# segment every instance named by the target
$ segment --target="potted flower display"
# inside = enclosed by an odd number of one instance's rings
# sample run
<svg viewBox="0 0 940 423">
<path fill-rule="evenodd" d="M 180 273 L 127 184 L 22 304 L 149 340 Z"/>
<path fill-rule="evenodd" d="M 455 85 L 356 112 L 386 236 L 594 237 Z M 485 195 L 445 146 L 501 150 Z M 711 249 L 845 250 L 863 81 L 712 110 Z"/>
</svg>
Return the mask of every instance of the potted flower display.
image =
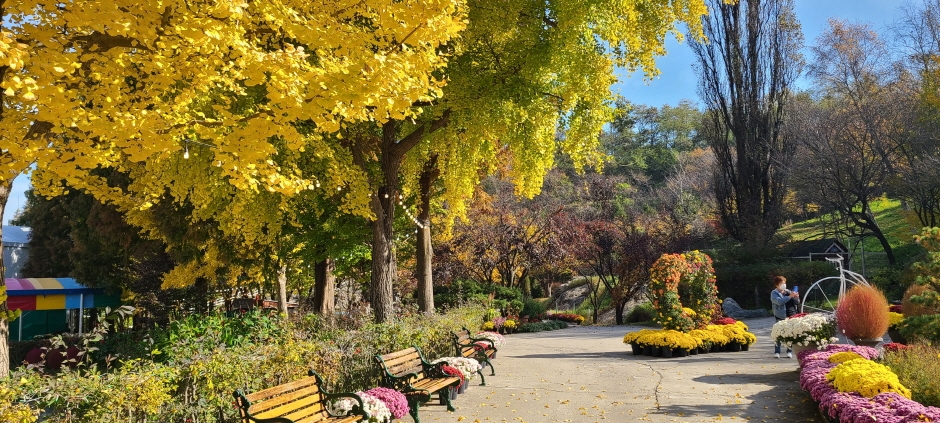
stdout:
<svg viewBox="0 0 940 423">
<path fill-rule="evenodd" d="M 791 346 L 796 354 L 803 350 L 810 349 L 823 349 L 828 345 L 837 341 L 836 335 L 836 326 L 832 315 L 821 313 L 795 315 L 787 319 L 779 321 L 772 327 L 771 336 L 774 341 L 783 343 Z"/>
<path fill-rule="evenodd" d="M 451 367 L 455 368 L 462 374 L 461 383 L 458 390 L 458 393 L 462 393 L 467 389 L 470 380 L 474 378 L 476 373 L 480 371 L 482 367 L 478 361 L 472 358 L 458 357 L 444 357 L 432 361 L 432 365 L 441 362 L 446 362 Z"/>
<path fill-rule="evenodd" d="M 878 288 L 867 285 L 857 285 L 850 290 L 840 299 L 835 311 L 836 320 L 840 331 L 857 345 L 869 346 L 873 347 L 880 343 L 889 326 L 889 305 L 885 296 Z"/>
<path fill-rule="evenodd" d="M 366 391 L 362 391 L 355 393 L 362 399 L 364 411 L 371 417 L 366 421 L 373 423 L 385 423 L 391 421 L 391 419 L 399 419 L 410 412 L 406 397 L 399 392 L 388 388 L 377 387 Z M 346 415 L 351 412 L 356 403 L 352 398 L 342 398 L 333 401 L 327 404 L 330 413 L 336 416 L 341 416 Z"/>
<path fill-rule="evenodd" d="M 747 351 L 752 344 L 756 342 L 756 336 L 748 331 L 748 327 L 743 322 L 737 321 L 733 323 L 721 325 L 708 325 L 711 326 L 715 326 L 712 330 L 720 330 L 728 339 L 727 343 L 729 350 L 733 352 L 742 351 Z"/>
<path fill-rule="evenodd" d="M 905 316 L 899 312 L 889 311 L 889 321 L 888 334 L 892 342 L 897 343 L 904 344 L 908 343 L 901 333 L 900 330 L 903 325 L 904 320 Z"/>
<path fill-rule="evenodd" d="M 464 377 L 462 372 L 458 369 L 449 365 L 445 365 L 440 368 L 444 373 L 450 376 L 458 377 L 460 379 L 460 383 L 458 386 L 449 388 L 449 395 L 451 400 L 456 399 L 459 389 L 466 381 Z"/>
<path fill-rule="evenodd" d="M 474 336 L 474 338 L 483 339 L 489 340 L 492 344 L 492 347 L 498 349 L 504 344 L 505 340 L 504 336 L 496 332 L 490 331 L 477 332 Z M 496 352 L 489 358 L 494 359 L 496 358 Z M 489 347 L 491 345 L 484 345 L 485 343 L 480 345 L 485 348 Z"/>
</svg>

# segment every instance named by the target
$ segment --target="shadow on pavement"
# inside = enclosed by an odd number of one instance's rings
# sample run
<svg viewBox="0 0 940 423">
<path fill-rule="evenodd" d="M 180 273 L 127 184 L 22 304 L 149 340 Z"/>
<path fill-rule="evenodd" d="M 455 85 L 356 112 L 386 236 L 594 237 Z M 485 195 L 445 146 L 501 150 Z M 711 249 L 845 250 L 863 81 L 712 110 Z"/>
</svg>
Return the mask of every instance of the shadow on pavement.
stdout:
<svg viewBox="0 0 940 423">
<path fill-rule="evenodd" d="M 795 369 L 773 373 L 727 373 L 693 377 L 692 381 L 712 385 L 721 385 L 713 395 L 723 397 L 725 404 L 684 404 L 681 392 L 665 401 L 672 403 L 661 405 L 652 415 L 712 417 L 717 419 L 734 416 L 747 418 L 751 422 L 759 421 L 764 422 L 778 421 L 793 422 L 823 422 L 815 402 L 798 386 L 799 371 Z M 747 395 L 742 395 L 736 391 L 735 386 L 746 384 L 767 386 L 765 390 Z"/>
</svg>

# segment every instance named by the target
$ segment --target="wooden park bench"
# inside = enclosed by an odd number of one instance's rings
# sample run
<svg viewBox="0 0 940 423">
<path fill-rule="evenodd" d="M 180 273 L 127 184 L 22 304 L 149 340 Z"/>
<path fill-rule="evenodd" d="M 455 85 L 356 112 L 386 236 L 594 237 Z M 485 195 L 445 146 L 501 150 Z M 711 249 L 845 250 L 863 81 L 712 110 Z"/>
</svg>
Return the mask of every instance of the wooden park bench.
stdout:
<svg viewBox="0 0 940 423">
<path fill-rule="evenodd" d="M 245 394 L 239 389 L 233 393 L 239 410 L 241 423 L 350 423 L 369 420 L 368 413 L 364 412 L 362 399 L 358 395 L 347 393 L 329 393 L 324 390 L 323 379 L 311 369 L 308 377 L 249 394 Z M 337 398 L 352 398 L 357 402 L 349 416 L 331 416 L 327 410 L 327 402 Z"/>
<path fill-rule="evenodd" d="M 417 347 L 412 347 L 407 349 L 384 355 L 376 355 L 375 360 L 380 368 L 382 387 L 397 390 L 406 396 L 410 409 L 410 414 L 416 423 L 420 423 L 418 415 L 419 404 L 429 401 L 436 392 L 439 397 L 441 405 L 446 405 L 448 411 L 456 411 L 450 402 L 449 387 L 455 387 L 460 384 L 460 378 L 444 374 L 442 367 L 445 363 L 432 364 L 427 362 Z"/>
<path fill-rule="evenodd" d="M 455 355 L 459 357 L 473 358 L 480 362 L 481 365 L 490 367 L 491 371 L 491 376 L 495 376 L 495 370 L 490 360 L 497 351 L 492 341 L 484 338 L 473 338 L 470 331 L 465 327 L 460 331 L 452 334 L 455 351 Z M 477 372 L 481 379 L 481 385 L 485 385 L 485 379 L 483 375 L 482 368 Z"/>
</svg>

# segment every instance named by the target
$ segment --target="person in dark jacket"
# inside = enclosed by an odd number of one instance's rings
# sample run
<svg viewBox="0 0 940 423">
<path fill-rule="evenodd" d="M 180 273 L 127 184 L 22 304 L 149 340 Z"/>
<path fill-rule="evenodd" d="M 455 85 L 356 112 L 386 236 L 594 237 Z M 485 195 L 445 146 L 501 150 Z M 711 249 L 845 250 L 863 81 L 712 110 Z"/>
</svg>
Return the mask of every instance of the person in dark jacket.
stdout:
<svg viewBox="0 0 940 423">
<path fill-rule="evenodd" d="M 776 276 L 773 280 L 774 289 L 771 293 L 771 301 L 773 305 L 773 309 L 774 315 L 777 321 L 783 320 L 797 313 L 797 308 L 799 301 L 799 294 L 791 291 L 787 289 L 786 278 L 782 276 Z M 781 342 L 775 343 L 775 357 L 780 359 L 781 347 Z M 792 359 L 792 350 L 788 345 L 787 350 L 787 357 Z"/>
</svg>

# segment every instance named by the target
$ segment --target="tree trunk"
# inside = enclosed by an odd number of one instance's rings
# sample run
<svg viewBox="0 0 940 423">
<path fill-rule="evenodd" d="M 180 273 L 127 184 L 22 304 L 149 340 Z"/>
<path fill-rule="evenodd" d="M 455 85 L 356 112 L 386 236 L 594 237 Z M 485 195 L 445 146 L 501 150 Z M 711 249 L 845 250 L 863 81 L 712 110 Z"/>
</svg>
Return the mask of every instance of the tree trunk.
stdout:
<svg viewBox="0 0 940 423">
<path fill-rule="evenodd" d="M 426 313 L 433 313 L 435 309 L 433 294 L 433 283 L 432 272 L 433 250 L 431 240 L 430 207 L 431 193 L 433 182 L 438 177 L 437 160 L 438 156 L 434 154 L 426 162 L 419 180 L 420 198 L 417 220 L 418 229 L 416 255 L 417 267 L 416 271 L 417 283 L 417 299 L 419 310 Z"/>
<path fill-rule="evenodd" d="M 423 124 L 401 139 L 398 138 L 400 121 L 390 120 L 383 124 L 381 129 L 382 135 L 381 145 L 378 152 L 381 173 L 377 195 L 371 197 L 370 206 L 375 220 L 371 222 L 373 231 L 372 250 L 371 297 L 376 322 L 381 323 L 391 320 L 395 313 L 394 306 L 393 287 L 397 277 L 397 265 L 393 246 L 394 236 L 394 209 L 396 202 L 400 201 L 398 189 L 400 167 L 406 155 L 424 136 L 448 125 L 450 112 L 445 110 L 442 116 L 431 122 Z M 361 140 L 352 146 L 351 150 L 355 164 L 367 173 L 371 173 L 366 161 L 365 140 Z"/>
<path fill-rule="evenodd" d="M 335 260 L 328 258 L 316 263 L 315 268 L 315 279 L 314 308 L 315 312 L 322 316 L 329 316 L 333 314 L 335 310 L 335 277 L 334 273 L 335 267 Z"/>
<path fill-rule="evenodd" d="M 288 314 L 288 306 L 287 283 L 287 267 L 286 263 L 280 266 L 277 272 L 277 291 L 279 312 L 286 317 Z"/>
<path fill-rule="evenodd" d="M 9 361 L 9 347 L 8 343 L 9 337 L 9 323 L 5 318 L 0 318 L 0 378 L 6 378 L 9 373 L 10 362 Z M 12 187 L 13 178 L 0 181 L 0 237 L 2 237 L 2 229 L 3 221 L 2 217 L 10 195 Z M 0 276 L 5 275 L 5 264 L 3 260 L 2 252 L 0 252 Z M 5 300 L 0 303 L 0 313 L 4 313 L 8 310 L 6 301 Z M 0 289 L 6 292 L 5 277 L 0 277 Z"/>
<path fill-rule="evenodd" d="M 397 264 L 393 249 L 393 210 L 382 208 L 389 211 L 377 214 L 377 218 L 372 224 L 373 234 L 372 251 L 371 300 L 376 322 L 380 323 L 392 320 L 394 313 L 393 285 L 397 278 Z M 387 190 L 383 188 L 380 192 Z"/>
<path fill-rule="evenodd" d="M 624 325 L 624 312 L 627 301 L 624 301 L 617 304 L 615 308 L 615 321 L 616 325 Z"/>
<path fill-rule="evenodd" d="M 397 277 L 397 262 L 394 251 L 394 221 L 395 205 L 399 200 L 398 181 L 400 166 L 405 154 L 398 155 L 395 151 L 398 127 L 397 121 L 389 121 L 382 126 L 382 153 L 380 158 L 383 184 L 370 203 L 375 219 L 372 223 L 373 234 L 372 255 L 371 298 L 376 323 L 391 321 L 395 315 L 393 287 Z"/>
</svg>

